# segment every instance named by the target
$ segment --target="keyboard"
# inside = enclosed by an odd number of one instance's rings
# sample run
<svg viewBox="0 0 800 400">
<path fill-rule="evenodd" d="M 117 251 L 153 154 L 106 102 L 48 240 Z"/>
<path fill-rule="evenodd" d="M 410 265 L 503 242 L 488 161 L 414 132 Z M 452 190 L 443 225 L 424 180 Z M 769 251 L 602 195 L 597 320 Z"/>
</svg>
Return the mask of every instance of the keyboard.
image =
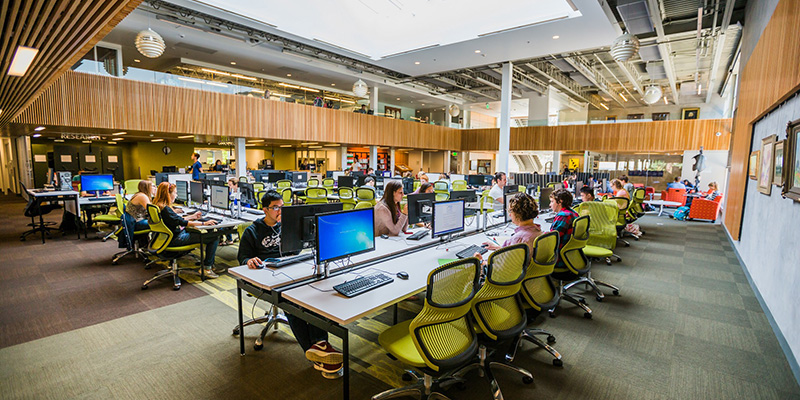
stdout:
<svg viewBox="0 0 800 400">
<path fill-rule="evenodd" d="M 198 219 L 198 221 L 202 222 L 206 222 L 207 221 L 212 220 L 219 224 L 220 223 L 222 222 L 222 219 L 210 217 L 203 217 Z"/>
<path fill-rule="evenodd" d="M 250 214 L 259 215 L 264 215 L 264 212 L 261 210 L 253 208 L 243 208 L 242 210 Z"/>
<path fill-rule="evenodd" d="M 314 257 L 313 253 L 305 253 L 300 255 L 278 258 L 271 258 L 264 260 L 262 267 L 279 268 L 288 265 L 312 259 Z"/>
<path fill-rule="evenodd" d="M 485 254 L 487 251 L 487 249 L 483 247 L 475 245 L 471 245 L 465 249 L 458 252 L 456 256 L 460 259 L 471 257 L 476 253 Z"/>
<path fill-rule="evenodd" d="M 424 229 L 418 231 L 407 237 L 408 240 L 419 240 L 427 236 L 430 230 Z"/>
<path fill-rule="evenodd" d="M 86 199 L 88 200 L 86 201 L 107 201 L 113 199 L 112 197 L 90 197 Z"/>
<path fill-rule="evenodd" d="M 395 280 L 382 273 L 376 273 L 369 275 L 360 277 L 340 284 L 333 287 L 339 293 L 347 297 L 353 297 L 357 295 L 392 282 Z"/>
</svg>

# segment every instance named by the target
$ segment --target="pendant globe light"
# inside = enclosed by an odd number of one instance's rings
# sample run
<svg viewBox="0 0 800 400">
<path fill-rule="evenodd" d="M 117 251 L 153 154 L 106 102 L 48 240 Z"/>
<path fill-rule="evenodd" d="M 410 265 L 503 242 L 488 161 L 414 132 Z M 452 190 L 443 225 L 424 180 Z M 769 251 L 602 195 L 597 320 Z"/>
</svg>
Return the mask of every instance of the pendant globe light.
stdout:
<svg viewBox="0 0 800 400">
<path fill-rule="evenodd" d="M 149 28 L 138 33 L 135 40 L 135 46 L 140 53 L 146 57 L 151 58 L 156 58 L 162 55 L 166 46 L 162 37 L 156 32 Z"/>
<path fill-rule="evenodd" d="M 353 85 L 353 92 L 355 96 L 360 97 L 365 97 L 367 93 L 368 89 L 368 87 L 366 83 L 360 79 Z"/>
<path fill-rule="evenodd" d="M 460 108 L 457 106 L 459 105 L 451 104 L 449 107 L 448 111 L 450 116 L 453 117 L 457 117 L 460 113 Z"/>
<path fill-rule="evenodd" d="M 638 38 L 630 34 L 625 33 L 614 40 L 611 46 L 610 53 L 614 59 L 620 62 L 625 62 L 638 52 L 640 44 Z"/>
<path fill-rule="evenodd" d="M 651 105 L 659 101 L 663 94 L 662 89 L 658 86 L 649 86 L 646 90 L 643 96 L 644 102 Z"/>
</svg>

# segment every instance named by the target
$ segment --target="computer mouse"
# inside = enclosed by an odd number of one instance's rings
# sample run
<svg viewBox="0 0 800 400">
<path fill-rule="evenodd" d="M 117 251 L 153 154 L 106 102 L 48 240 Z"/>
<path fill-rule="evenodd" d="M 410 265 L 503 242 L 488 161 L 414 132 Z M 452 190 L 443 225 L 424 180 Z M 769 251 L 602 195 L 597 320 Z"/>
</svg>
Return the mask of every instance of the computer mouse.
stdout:
<svg viewBox="0 0 800 400">
<path fill-rule="evenodd" d="M 388 235 L 384 234 L 380 235 L 380 237 L 384 239 L 388 239 Z"/>
<path fill-rule="evenodd" d="M 408 273 L 404 271 L 400 271 L 395 275 L 399 278 L 405 280 L 407 280 L 409 277 Z"/>
</svg>

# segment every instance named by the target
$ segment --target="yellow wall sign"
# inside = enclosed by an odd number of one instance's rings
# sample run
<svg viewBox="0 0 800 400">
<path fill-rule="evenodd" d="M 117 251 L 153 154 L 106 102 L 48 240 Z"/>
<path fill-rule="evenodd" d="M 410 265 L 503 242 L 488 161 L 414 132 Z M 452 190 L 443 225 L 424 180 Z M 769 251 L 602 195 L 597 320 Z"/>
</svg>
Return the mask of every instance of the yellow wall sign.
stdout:
<svg viewBox="0 0 800 400">
<path fill-rule="evenodd" d="M 568 161 L 569 168 L 572 170 L 575 170 L 580 168 L 581 160 L 581 158 L 569 158 Z"/>
</svg>

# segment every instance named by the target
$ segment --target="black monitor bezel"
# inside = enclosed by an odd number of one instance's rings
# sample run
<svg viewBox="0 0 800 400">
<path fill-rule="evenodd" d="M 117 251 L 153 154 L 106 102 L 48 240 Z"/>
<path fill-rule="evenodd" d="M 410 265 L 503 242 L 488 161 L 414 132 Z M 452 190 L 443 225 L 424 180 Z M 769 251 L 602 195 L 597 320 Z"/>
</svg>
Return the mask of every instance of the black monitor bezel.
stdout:
<svg viewBox="0 0 800 400">
<path fill-rule="evenodd" d="M 189 186 L 190 200 L 195 203 L 202 204 L 205 199 L 205 195 L 204 190 L 205 184 L 201 181 L 190 181 Z M 201 200 L 197 202 L 197 198 L 195 192 L 192 188 L 192 186 L 200 185 L 199 196 Z"/>
<path fill-rule="evenodd" d="M 408 214 L 408 224 L 410 225 L 415 224 L 421 222 L 428 222 L 422 219 L 418 209 L 419 205 L 415 205 L 423 201 L 428 201 L 432 204 L 435 200 L 436 193 L 412 193 L 407 196 Z M 414 204 L 412 207 L 412 202 Z M 412 216 L 414 217 L 412 220 Z"/>
<path fill-rule="evenodd" d="M 372 239 L 372 248 L 361 250 L 357 252 L 344 255 L 328 259 L 322 260 L 319 251 L 319 232 L 317 228 L 315 235 L 315 260 L 317 265 L 320 265 L 325 262 L 329 262 L 338 260 L 373 251 L 376 249 L 376 244 L 374 232 L 370 236 Z M 335 212 L 316 214 L 315 217 L 315 226 L 319 227 L 319 218 L 334 214 L 352 213 L 361 212 L 370 212 L 372 215 L 372 225 L 374 228 L 374 219 L 375 217 L 374 208 L 363 208 L 361 209 L 356 209 L 339 211 Z"/>
<path fill-rule="evenodd" d="M 190 199 L 189 192 L 189 182 L 184 180 L 177 180 L 175 181 L 176 189 L 176 199 L 184 204 L 188 203 Z M 185 199 L 180 197 L 179 182 L 185 183 L 186 184 L 185 189 L 186 195 Z"/>
<path fill-rule="evenodd" d="M 346 176 L 342 175 L 337 177 L 337 186 L 338 188 L 345 187 L 355 188 L 356 178 L 357 177 L 351 176 Z M 346 179 L 344 180 L 349 180 L 349 186 L 347 185 L 342 185 L 342 178 Z"/>
<path fill-rule="evenodd" d="M 465 203 L 463 199 L 459 199 L 455 200 L 451 199 L 450 200 L 434 201 L 432 205 L 431 230 L 431 237 L 434 238 L 444 236 L 450 234 L 462 232 L 465 230 L 465 224 L 464 220 L 465 216 Z M 460 202 L 462 206 L 461 209 L 461 225 L 460 229 L 437 233 L 435 227 L 435 221 L 436 205 L 444 203 L 451 203 L 453 202 Z"/>
<path fill-rule="evenodd" d="M 308 217 L 314 218 L 317 213 L 313 211 L 322 208 L 338 208 L 338 210 L 323 211 L 319 213 L 326 213 L 339 211 L 343 209 L 343 203 L 337 202 L 338 203 L 316 204 L 308 204 L 292 206 L 286 206 L 282 208 L 281 219 L 281 231 L 280 235 L 281 241 L 281 253 L 297 252 L 301 251 L 305 248 L 307 243 L 316 244 L 315 232 L 309 233 L 313 237 L 308 240 L 304 240 L 304 228 L 305 224 L 304 219 Z M 296 218 L 292 214 L 296 212 L 299 214 L 296 219 L 299 221 L 296 225 L 289 220 Z M 287 243 L 293 244 L 300 243 L 299 249 L 297 246 L 291 246 L 287 249 L 285 248 Z M 288 220 L 286 217 L 287 213 L 289 216 Z M 288 225 L 290 229 L 285 229 Z"/>
</svg>

